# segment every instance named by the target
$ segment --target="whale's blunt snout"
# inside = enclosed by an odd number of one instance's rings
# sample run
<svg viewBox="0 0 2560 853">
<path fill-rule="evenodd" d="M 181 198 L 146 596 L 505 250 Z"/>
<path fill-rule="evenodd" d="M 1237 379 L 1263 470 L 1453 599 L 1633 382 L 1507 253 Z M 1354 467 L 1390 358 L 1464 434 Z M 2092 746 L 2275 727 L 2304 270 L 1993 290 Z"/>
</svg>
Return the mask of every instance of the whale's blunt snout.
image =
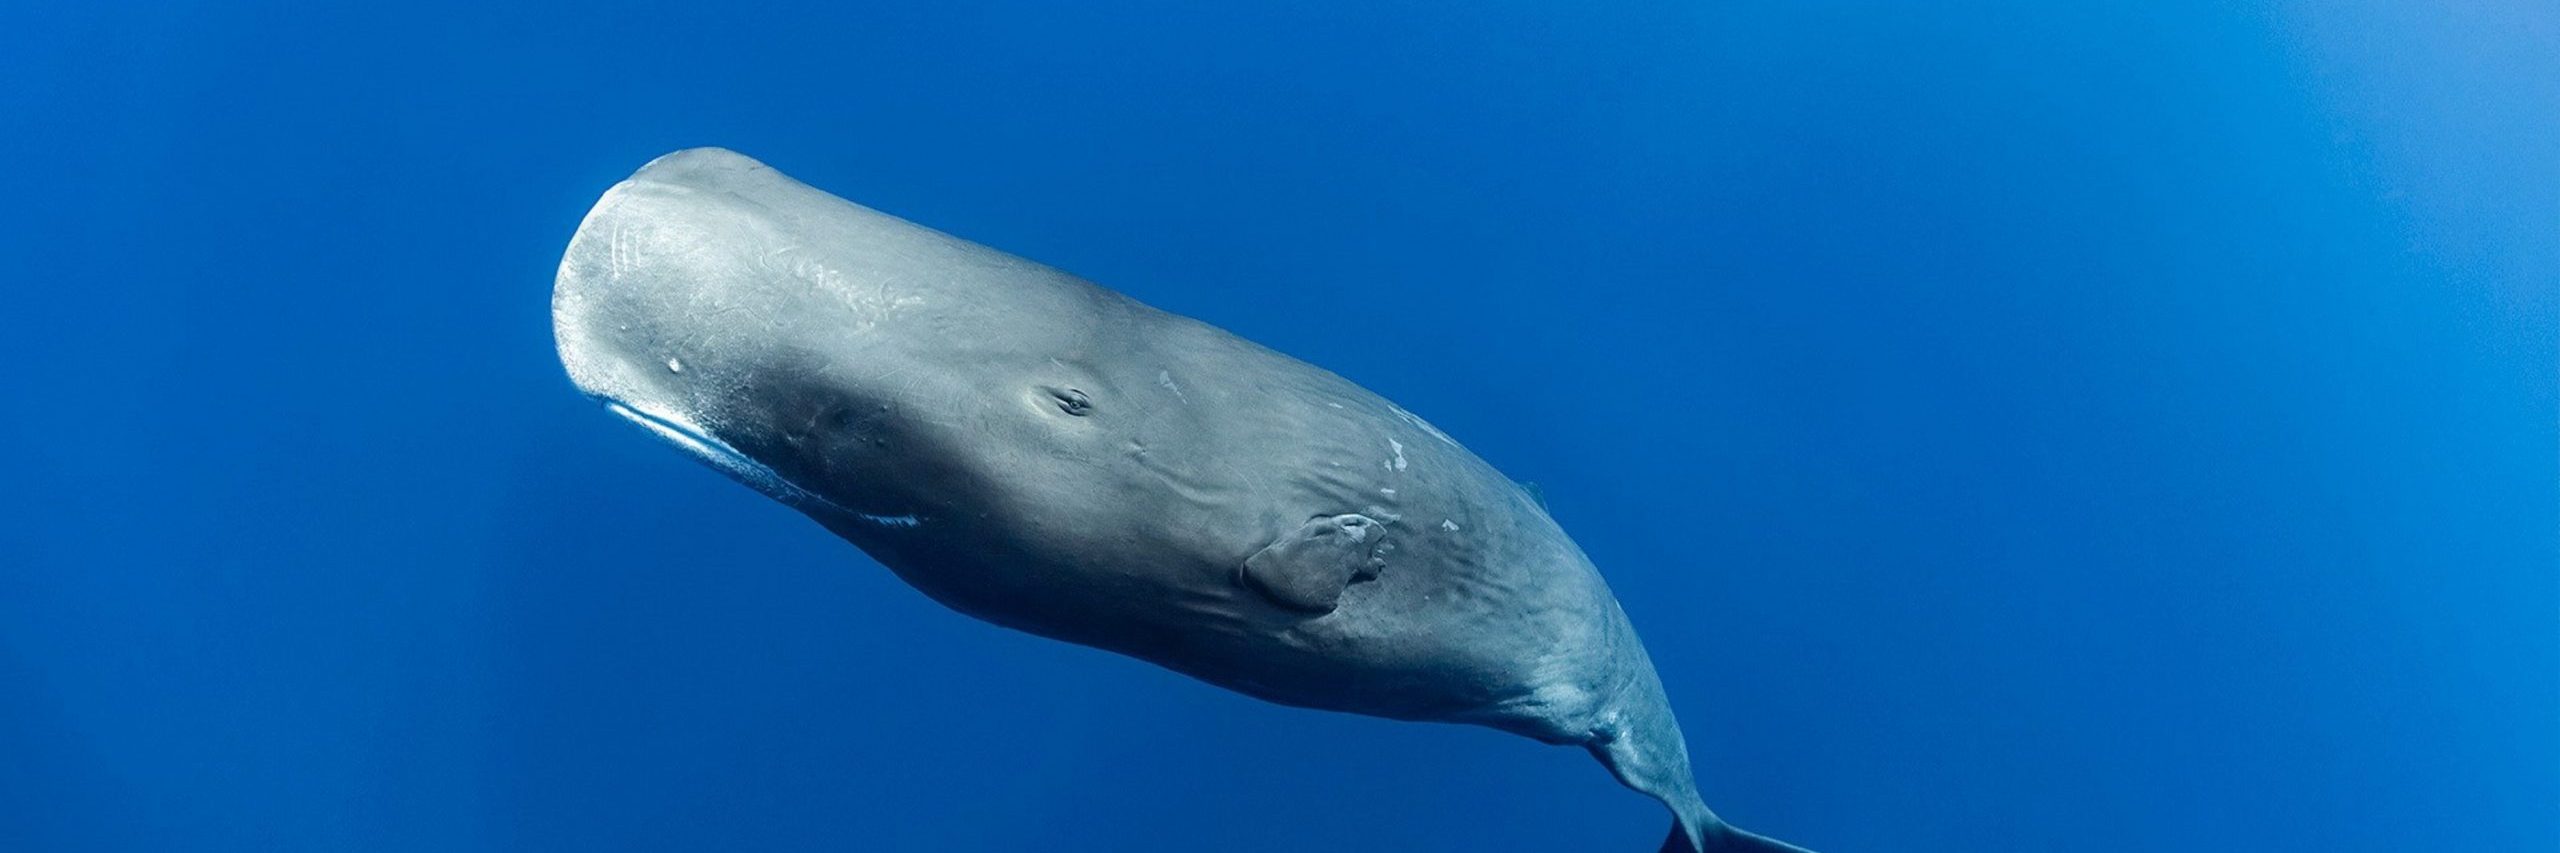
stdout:
<svg viewBox="0 0 2560 853">
<path fill-rule="evenodd" d="M 719 149 L 693 149 L 663 156 L 605 192 L 583 219 L 561 261 L 552 298 L 555 345 L 573 385 L 614 412 L 730 476 L 777 498 L 805 500 L 808 496 L 724 437 L 748 414 L 722 394 L 735 388 L 738 374 L 766 356 L 754 350 L 765 338 L 722 329 L 788 308 L 752 253 L 770 240 L 770 228 L 741 203 L 737 185 L 770 170 L 749 158 Z"/>
<path fill-rule="evenodd" d="M 685 373 L 688 341 L 702 341 L 700 322 L 688 312 L 745 307 L 740 279 L 757 268 L 731 255 L 756 242 L 757 223 L 737 210 L 736 195 L 719 189 L 767 167 L 746 157 L 720 149 L 690 149 L 660 157 L 604 193 L 581 222 L 565 252 L 556 277 L 552 303 L 556 347 L 571 380 L 583 392 L 603 400 L 630 403 L 662 395 L 662 386 Z"/>
</svg>

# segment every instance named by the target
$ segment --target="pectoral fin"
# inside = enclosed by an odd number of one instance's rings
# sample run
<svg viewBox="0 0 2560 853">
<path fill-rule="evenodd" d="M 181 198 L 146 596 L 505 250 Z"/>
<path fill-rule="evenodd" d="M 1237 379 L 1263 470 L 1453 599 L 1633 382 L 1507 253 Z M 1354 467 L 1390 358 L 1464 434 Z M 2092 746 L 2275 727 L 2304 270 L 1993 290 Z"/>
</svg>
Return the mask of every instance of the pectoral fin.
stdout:
<svg viewBox="0 0 2560 853">
<path fill-rule="evenodd" d="M 1380 546 L 1385 541 L 1383 528 L 1377 521 L 1357 513 L 1315 517 L 1245 560 L 1241 573 L 1243 582 L 1283 608 L 1313 614 L 1329 613 L 1338 606 L 1341 596 L 1351 584 L 1376 577 L 1384 562 Z"/>
</svg>

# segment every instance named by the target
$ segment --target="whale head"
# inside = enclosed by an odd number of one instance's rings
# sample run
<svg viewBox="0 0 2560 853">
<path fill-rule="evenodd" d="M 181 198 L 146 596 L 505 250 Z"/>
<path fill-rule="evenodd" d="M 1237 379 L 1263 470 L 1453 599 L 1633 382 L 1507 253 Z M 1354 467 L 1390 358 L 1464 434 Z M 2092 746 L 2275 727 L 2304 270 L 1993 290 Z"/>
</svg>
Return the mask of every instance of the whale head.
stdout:
<svg viewBox="0 0 2560 853">
<path fill-rule="evenodd" d="M 915 526 L 933 514 L 934 495 L 917 492 L 916 484 L 953 484 L 978 475 L 979 456 L 959 451 L 957 436 L 1003 438 L 1004 419 L 992 417 L 1002 395 L 985 394 L 986 374 L 1049 344 L 1040 325 L 999 322 L 1055 293 L 1018 282 L 1059 276 L 1054 271 L 837 199 L 731 151 L 693 148 L 657 159 L 604 194 L 584 219 L 561 262 L 552 303 L 557 350 L 573 384 L 606 407 L 740 482 L 826 522 L 876 527 Z"/>
</svg>

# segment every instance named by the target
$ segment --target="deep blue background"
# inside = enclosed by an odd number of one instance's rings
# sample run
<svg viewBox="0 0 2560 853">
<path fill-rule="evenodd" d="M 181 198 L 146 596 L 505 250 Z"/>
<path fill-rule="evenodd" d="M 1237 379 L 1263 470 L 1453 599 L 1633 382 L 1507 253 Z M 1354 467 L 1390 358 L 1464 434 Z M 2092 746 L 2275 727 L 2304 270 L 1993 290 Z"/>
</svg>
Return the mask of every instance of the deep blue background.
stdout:
<svg viewBox="0 0 2560 853">
<path fill-rule="evenodd" d="M 631 168 L 678 146 L 729 145 L 846 197 L 1074 271 L 1340 371 L 1420 412 L 1520 479 L 1538 481 L 1645 631 L 1689 729 L 1710 802 L 1734 820 L 1830 853 L 2017 850 L 2551 851 L 2560 848 L 2560 298 L 2560 12 L 2548 4 L 2142 3 L 2106 12 L 2049 3 L 1743 4 L 1692 1 L 1613 4 L 860 3 L 326 8 L 268 4 L 9 4 L 0 29 L 0 481 L 0 848 L 11 850 L 1651 850 L 1665 819 L 1578 754 L 1488 732 L 1273 708 L 1110 655 L 1003 632 L 942 611 L 815 527 L 580 400 L 553 360 L 546 301 L 557 254 L 590 200 Z"/>
</svg>

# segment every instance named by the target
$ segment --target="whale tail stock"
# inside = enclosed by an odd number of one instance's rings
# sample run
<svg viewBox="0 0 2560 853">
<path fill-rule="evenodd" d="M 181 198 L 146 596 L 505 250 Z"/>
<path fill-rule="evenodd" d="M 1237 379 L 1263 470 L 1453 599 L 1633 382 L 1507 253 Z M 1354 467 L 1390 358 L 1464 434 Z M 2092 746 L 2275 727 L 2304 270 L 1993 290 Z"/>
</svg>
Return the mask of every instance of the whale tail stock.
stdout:
<svg viewBox="0 0 2560 853">
<path fill-rule="evenodd" d="M 1627 786 L 1657 798 L 1673 811 L 1674 823 L 1659 853 L 1811 853 L 1805 849 L 1730 826 L 1707 809 L 1695 790 L 1684 746 L 1677 741 L 1677 728 L 1665 726 L 1666 719 L 1649 726 L 1643 722 L 1610 740 L 1590 745 L 1590 750 Z"/>
<path fill-rule="evenodd" d="M 1634 686 L 1636 701 L 1621 703 L 1607 726 L 1586 747 L 1623 785 L 1657 799 L 1673 813 L 1674 824 L 1659 853 L 1811 853 L 1805 849 L 1732 827 L 1707 808 L 1697 790 L 1687 747 L 1651 667 L 1646 666 L 1643 679 Z"/>
</svg>

